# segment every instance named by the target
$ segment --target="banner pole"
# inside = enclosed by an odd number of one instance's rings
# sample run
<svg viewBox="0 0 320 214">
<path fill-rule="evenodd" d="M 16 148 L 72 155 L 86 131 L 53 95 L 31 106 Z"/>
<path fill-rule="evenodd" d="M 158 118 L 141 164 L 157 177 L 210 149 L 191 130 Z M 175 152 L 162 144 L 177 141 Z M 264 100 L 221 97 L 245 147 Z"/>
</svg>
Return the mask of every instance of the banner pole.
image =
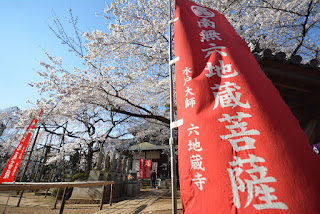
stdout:
<svg viewBox="0 0 320 214">
<path fill-rule="evenodd" d="M 40 128 L 40 126 L 38 126 L 36 134 L 34 139 L 33 142 L 27 161 L 23 171 L 22 175 L 20 179 L 20 181 L 21 183 L 24 179 L 29 163 L 31 159 L 31 158 L 34 148 L 35 145 L 37 140 Z M 18 202 L 16 206 L 19 207 L 24 191 L 23 189 L 20 194 L 20 196 Z"/>
<path fill-rule="evenodd" d="M 3 214 L 6 214 L 6 211 L 9 201 L 10 198 L 13 190 L 10 190 L 6 203 L 3 211 Z M 14 185 L 18 174 L 18 172 L 17 174 L 16 172 L 15 177 L 13 181 L 13 183 Z"/>
<path fill-rule="evenodd" d="M 169 142 L 170 146 L 170 150 L 171 174 L 171 181 L 172 201 L 172 214 L 176 214 L 177 212 L 177 195 L 176 191 L 177 191 L 176 175 L 176 171 L 175 150 L 175 143 L 173 137 L 173 129 L 170 125 L 170 136 Z M 170 124 L 174 121 L 173 103 L 173 79 L 172 75 L 173 71 L 170 61 L 172 60 L 172 40 L 171 19 L 171 0 L 169 0 L 168 6 L 169 10 L 169 30 L 168 28 L 169 36 L 169 68 L 170 88 Z"/>
<path fill-rule="evenodd" d="M 26 164 L 22 173 L 22 175 L 20 179 L 20 181 L 21 183 L 24 179 L 29 163 L 31 159 L 32 154 L 37 140 L 40 128 L 40 126 L 38 126 L 36 134 L 34 139 L 33 142 L 28 158 Z"/>
<path fill-rule="evenodd" d="M 12 190 L 10 190 L 6 203 L 2 214 L 6 214 L 6 211 L 8 203 L 12 193 Z"/>
</svg>

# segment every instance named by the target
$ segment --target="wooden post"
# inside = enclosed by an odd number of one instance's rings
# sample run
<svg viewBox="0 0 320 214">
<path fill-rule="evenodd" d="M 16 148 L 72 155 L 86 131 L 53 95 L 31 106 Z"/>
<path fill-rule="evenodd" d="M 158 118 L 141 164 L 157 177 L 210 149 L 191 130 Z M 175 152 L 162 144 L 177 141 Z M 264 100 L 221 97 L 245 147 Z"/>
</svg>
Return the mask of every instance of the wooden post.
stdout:
<svg viewBox="0 0 320 214">
<path fill-rule="evenodd" d="M 34 139 L 33 142 L 28 158 L 22 174 L 20 181 L 21 182 L 23 181 L 26 173 L 26 171 L 28 167 L 33 151 L 37 140 L 40 128 L 40 126 L 38 126 L 36 134 Z"/>
<path fill-rule="evenodd" d="M 63 214 L 63 212 L 65 204 L 66 199 L 66 195 L 68 188 L 67 186 L 64 190 L 64 191 L 63 195 L 60 209 L 59 214 Z"/>
<path fill-rule="evenodd" d="M 23 189 L 20 194 L 19 199 L 17 205 L 18 208 L 20 204 L 20 202 L 21 202 L 24 191 Z"/>
<path fill-rule="evenodd" d="M 111 184 L 110 187 L 110 200 L 109 205 L 112 206 L 112 202 L 113 190 L 113 184 Z"/>
<path fill-rule="evenodd" d="M 58 199 L 61 189 L 62 188 L 58 188 L 57 195 L 56 196 L 55 203 L 53 209 L 56 209 L 56 204 L 57 206 Z"/>
<path fill-rule="evenodd" d="M 43 147 L 43 150 L 42 155 L 41 153 L 39 157 L 38 155 L 39 160 L 37 161 L 38 163 L 38 169 L 36 169 L 36 173 L 35 176 L 34 181 L 38 181 L 38 177 L 41 172 L 42 166 L 41 159 L 43 155 L 44 157 L 45 152 L 44 148 L 45 148 L 45 146 Z M 47 145 L 48 140 L 49 138 L 49 134 L 48 134 L 44 145 L 45 145 Z M 52 133 L 51 136 L 50 142 L 49 144 L 51 143 L 52 139 Z M 40 167 L 40 171 L 39 169 Z"/>
<path fill-rule="evenodd" d="M 33 141 L 32 147 L 31 148 L 30 153 L 27 160 L 26 164 L 21 177 L 20 181 L 21 183 L 24 179 L 26 172 L 27 169 L 32 155 L 34 148 L 35 145 L 37 140 L 40 128 L 40 126 L 38 126 L 37 131 L 37 132 Z M 17 202 L 17 207 L 19 207 L 20 203 L 21 202 L 24 191 L 22 190 L 19 197 L 18 204 Z"/>
<path fill-rule="evenodd" d="M 3 214 L 6 214 L 6 210 L 9 200 L 11 196 L 12 191 L 10 191 L 5 205 L 3 212 Z"/>
<path fill-rule="evenodd" d="M 51 173 L 49 181 L 51 182 L 53 179 L 54 169 L 51 169 Z M 50 189 L 49 187 L 47 190 L 46 188 L 45 198 L 47 198 L 48 193 Z"/>
<path fill-rule="evenodd" d="M 100 205 L 100 209 L 101 211 L 103 206 L 104 200 L 104 198 L 106 187 L 104 184 L 102 187 L 102 195 Z"/>
<path fill-rule="evenodd" d="M 47 198 L 48 193 L 49 189 L 46 189 L 45 198 Z"/>
<path fill-rule="evenodd" d="M 68 124 L 68 120 L 65 124 L 65 127 L 63 127 L 63 133 L 60 144 L 60 148 L 65 144 L 64 142 L 66 129 Z M 65 157 L 63 154 L 63 162 L 62 177 L 62 181 L 65 181 L 66 176 L 65 169 L 66 169 L 65 162 Z M 60 153 L 60 150 L 59 151 Z"/>
<path fill-rule="evenodd" d="M 50 152 L 51 146 L 49 146 L 45 145 L 46 150 L 45 153 L 44 159 L 41 167 L 40 173 L 38 178 L 38 182 L 40 182 L 41 179 L 44 172 L 44 169 L 46 164 L 47 158 Z"/>
</svg>

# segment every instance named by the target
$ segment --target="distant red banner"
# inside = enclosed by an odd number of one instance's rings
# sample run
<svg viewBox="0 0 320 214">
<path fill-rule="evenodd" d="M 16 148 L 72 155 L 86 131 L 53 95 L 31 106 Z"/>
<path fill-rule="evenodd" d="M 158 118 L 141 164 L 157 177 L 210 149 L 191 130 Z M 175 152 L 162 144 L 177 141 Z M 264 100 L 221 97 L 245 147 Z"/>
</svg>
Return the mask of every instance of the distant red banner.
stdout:
<svg viewBox="0 0 320 214">
<path fill-rule="evenodd" d="M 43 111 L 42 108 L 38 116 L 38 117 L 33 119 L 27 129 L 19 144 L 12 155 L 2 173 L 0 177 L 0 183 L 5 182 L 13 182 L 15 178 L 15 176 L 20 165 L 24 154 L 29 142 L 33 132 Z"/>
<path fill-rule="evenodd" d="M 148 178 L 149 179 L 151 175 L 152 160 L 151 159 L 147 159 L 146 162 L 146 178 Z"/>
<path fill-rule="evenodd" d="M 139 175 L 139 179 L 144 179 L 145 177 L 145 159 L 141 158 L 140 159 L 140 164 Z"/>
<path fill-rule="evenodd" d="M 155 171 L 157 174 L 158 168 L 158 162 L 152 162 L 152 167 L 151 171 Z"/>
<path fill-rule="evenodd" d="M 175 65 L 178 119 L 183 119 L 183 125 L 179 127 L 179 178 L 181 195 L 184 213 L 235 213 L 242 214 L 265 213 L 269 214 L 284 213 L 319 213 L 320 207 L 320 160 L 313 151 L 299 124 L 281 98 L 279 93 L 261 70 L 251 53 L 245 41 L 240 38 L 224 16 L 214 10 L 200 6 L 188 0 L 176 0 L 175 33 L 175 56 L 178 60 Z"/>
</svg>

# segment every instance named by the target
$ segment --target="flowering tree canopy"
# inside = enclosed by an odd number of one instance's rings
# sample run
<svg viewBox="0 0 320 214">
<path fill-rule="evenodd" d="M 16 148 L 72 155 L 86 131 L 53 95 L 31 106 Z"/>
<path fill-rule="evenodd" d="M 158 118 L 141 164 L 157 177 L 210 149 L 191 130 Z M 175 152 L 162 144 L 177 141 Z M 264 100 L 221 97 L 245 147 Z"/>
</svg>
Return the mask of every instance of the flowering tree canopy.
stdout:
<svg viewBox="0 0 320 214">
<path fill-rule="evenodd" d="M 38 88 L 43 97 L 36 105 L 43 108 L 47 115 L 41 122 L 45 127 L 49 125 L 59 127 L 69 120 L 69 126 L 59 133 L 49 128 L 46 131 L 61 135 L 65 135 L 76 139 L 88 145 L 92 142 L 102 142 L 109 138 L 116 138 L 128 133 L 130 127 L 139 138 L 143 139 L 143 135 L 151 134 L 149 130 L 136 125 L 146 124 L 146 120 L 154 125 L 154 130 L 160 130 L 162 139 L 169 134 L 164 128 L 169 129 L 169 120 L 166 106 L 169 102 L 169 79 L 167 70 L 169 37 L 168 32 L 168 16 L 167 1 L 159 0 L 140 0 L 134 1 L 114 0 L 111 4 L 106 6 L 104 17 L 107 23 L 106 29 L 94 30 L 86 32 L 80 31 L 77 25 L 77 20 L 70 11 L 70 22 L 74 35 L 67 34 L 59 19 L 54 19 L 54 25 L 50 27 L 55 34 L 69 49 L 71 54 L 75 54 L 82 62 L 82 66 L 74 67 L 70 70 L 61 59 L 46 53 L 48 61 L 39 63 L 44 67 L 38 73 L 44 80 L 30 85 Z M 259 43 L 260 47 L 284 52 L 289 56 L 300 54 L 307 60 L 319 57 L 319 32 L 320 6 L 319 1 L 311 0 L 291 0 L 287 1 L 273 0 L 256 0 L 246 1 L 222 0 L 201 2 L 204 6 L 208 6 L 217 10 L 226 16 L 237 31 L 247 42 Z"/>
<path fill-rule="evenodd" d="M 6 156 L 10 156 L 13 151 L 18 143 L 15 142 L 20 140 L 19 137 L 20 137 L 22 133 L 22 129 L 21 128 L 17 126 L 18 120 L 19 119 L 17 114 L 18 114 L 20 110 L 16 107 L 10 107 L 12 108 L 7 108 L 0 111 L 0 156 L 2 157 Z"/>
</svg>

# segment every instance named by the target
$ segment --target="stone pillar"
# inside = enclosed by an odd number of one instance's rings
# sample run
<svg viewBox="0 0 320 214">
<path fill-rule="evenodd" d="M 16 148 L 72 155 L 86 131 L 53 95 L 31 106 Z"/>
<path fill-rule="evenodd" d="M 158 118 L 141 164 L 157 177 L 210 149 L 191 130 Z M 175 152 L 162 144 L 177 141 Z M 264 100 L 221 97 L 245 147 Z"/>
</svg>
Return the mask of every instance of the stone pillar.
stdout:
<svg viewBox="0 0 320 214">
<path fill-rule="evenodd" d="M 129 157 L 126 162 L 127 162 L 126 165 L 126 173 L 129 173 L 132 168 L 132 161 Z"/>
<path fill-rule="evenodd" d="M 100 143 L 100 149 L 97 162 L 96 169 L 97 170 L 101 170 L 102 168 L 103 154 L 103 143 Z"/>
<path fill-rule="evenodd" d="M 79 154 L 79 149 L 75 149 L 75 153 L 70 157 L 70 160 L 72 165 L 72 169 L 76 171 L 78 170 L 79 160 L 80 152 Z"/>
<path fill-rule="evenodd" d="M 116 166 L 115 161 L 115 156 L 113 153 L 111 160 L 111 162 L 110 171 L 114 171 L 115 169 L 115 164 Z"/>
<path fill-rule="evenodd" d="M 123 173 L 126 172 L 126 160 L 125 156 L 122 160 L 122 171 Z"/>
<path fill-rule="evenodd" d="M 110 168 L 109 170 L 110 164 L 110 158 L 108 153 L 106 153 L 105 158 L 105 162 L 104 166 L 105 172 L 109 172 Z"/>
<path fill-rule="evenodd" d="M 121 155 L 119 155 L 117 162 L 117 167 L 116 171 L 119 172 L 121 172 L 121 170 L 120 170 L 121 168 L 121 164 L 122 160 L 121 159 Z"/>
</svg>

